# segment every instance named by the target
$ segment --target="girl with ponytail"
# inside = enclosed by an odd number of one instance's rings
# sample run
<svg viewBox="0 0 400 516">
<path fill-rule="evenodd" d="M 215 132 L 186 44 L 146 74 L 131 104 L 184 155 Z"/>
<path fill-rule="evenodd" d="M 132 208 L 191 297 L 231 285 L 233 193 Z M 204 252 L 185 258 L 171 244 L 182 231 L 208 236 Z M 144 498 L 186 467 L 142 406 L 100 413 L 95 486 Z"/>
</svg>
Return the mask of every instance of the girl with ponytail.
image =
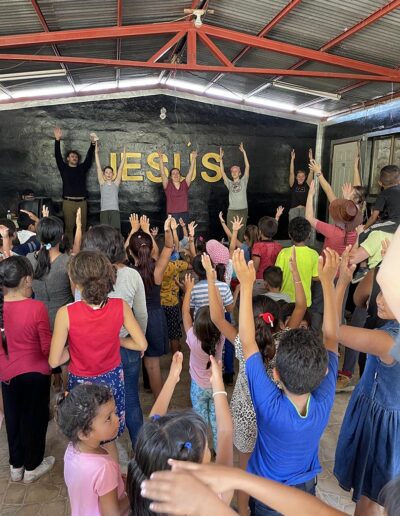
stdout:
<svg viewBox="0 0 400 516">
<path fill-rule="evenodd" d="M 52 216 L 43 217 L 38 223 L 37 228 L 37 236 L 41 245 L 40 250 L 34 253 L 30 253 L 27 257 L 32 265 L 34 271 L 32 288 L 35 295 L 35 299 L 42 301 L 46 306 L 48 310 L 51 328 L 53 329 L 56 315 L 59 308 L 73 301 L 73 297 L 67 270 L 69 259 L 69 255 L 61 253 L 60 248 L 60 244 L 62 244 L 64 235 L 63 224 L 59 218 Z"/>
<path fill-rule="evenodd" d="M 239 372 L 231 400 L 231 409 L 233 417 L 234 431 L 234 437 L 233 442 L 239 453 L 239 464 L 242 469 L 246 469 L 247 463 L 254 448 L 257 436 L 257 421 L 249 390 L 246 374 L 244 357 L 238 329 L 226 320 L 215 289 L 215 274 L 209 256 L 203 255 L 202 262 L 207 274 L 211 319 L 225 337 L 234 343 L 236 357 L 239 361 Z M 253 309 L 255 328 L 255 339 L 264 361 L 266 370 L 272 378 L 276 345 L 274 337 L 283 329 L 280 319 L 280 309 L 278 303 L 266 296 L 261 295 L 253 297 Z M 296 307 L 286 326 L 290 328 L 297 328 L 303 318 L 306 308 L 306 300 L 303 287 L 298 273 L 295 253 L 293 252 L 291 262 L 292 274 L 294 279 L 296 294 Z M 248 496 L 239 491 L 238 498 L 239 515 L 248 515 Z"/>
<path fill-rule="evenodd" d="M 164 224 L 165 240 L 165 245 L 158 255 L 155 243 L 150 233 L 150 226 L 149 219 L 145 216 L 138 217 L 135 213 L 130 219 L 132 227 L 132 231 L 128 242 L 127 251 L 128 258 L 133 267 L 138 271 L 142 278 L 145 288 L 148 317 L 146 336 L 148 347 L 144 356 L 144 363 L 149 379 L 150 386 L 154 396 L 157 398 L 163 386 L 160 365 L 160 357 L 169 352 L 167 323 L 165 313 L 161 305 L 161 298 L 160 293 L 164 272 L 169 262 L 173 249 L 173 238 L 171 229 L 176 229 L 177 225 L 176 221 L 169 215 Z M 158 258 L 154 258 L 157 254 Z"/>
<path fill-rule="evenodd" d="M 214 449 L 217 449 L 217 430 L 213 392 L 211 386 L 211 381 L 210 356 L 215 357 L 217 361 L 222 359 L 222 350 L 224 339 L 221 333 L 211 320 L 209 306 L 202 306 L 197 312 L 193 323 L 190 311 L 190 300 L 191 294 L 194 284 L 194 280 L 190 274 L 186 274 L 185 279 L 185 294 L 182 309 L 183 322 L 186 334 L 186 341 L 190 349 L 190 360 L 189 365 L 191 380 L 191 388 L 190 393 L 192 405 L 194 409 L 203 419 L 206 423 L 210 423 L 212 429 Z"/>
<path fill-rule="evenodd" d="M 27 258 L 20 256 L 12 256 L 0 262 L 0 286 L 2 291 L 0 297 L 0 331 L 1 335 L 0 352 L 0 375 L 9 448 L 9 457 L 11 481 L 33 482 L 50 470 L 55 462 L 54 457 L 44 457 L 46 435 L 49 417 L 50 379 L 50 369 L 48 363 L 51 335 L 47 310 L 42 302 L 31 299 L 33 270 Z"/>
</svg>

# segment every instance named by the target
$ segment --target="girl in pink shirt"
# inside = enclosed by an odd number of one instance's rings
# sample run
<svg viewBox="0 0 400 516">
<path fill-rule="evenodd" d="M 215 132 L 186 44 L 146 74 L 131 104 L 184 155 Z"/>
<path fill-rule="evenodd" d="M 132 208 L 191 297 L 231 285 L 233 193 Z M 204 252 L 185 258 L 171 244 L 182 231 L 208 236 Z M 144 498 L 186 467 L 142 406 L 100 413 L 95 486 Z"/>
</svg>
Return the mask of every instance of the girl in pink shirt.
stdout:
<svg viewBox="0 0 400 516">
<path fill-rule="evenodd" d="M 102 442 L 112 440 L 117 436 L 119 425 L 115 402 L 111 391 L 107 385 L 85 383 L 77 385 L 68 393 L 60 394 L 57 403 L 56 421 L 61 430 L 70 441 L 64 456 L 64 477 L 68 490 L 71 506 L 71 516 L 100 516 L 106 514 L 127 514 L 129 505 L 119 465 L 109 453 L 101 446 Z"/>
<path fill-rule="evenodd" d="M 185 279 L 185 294 L 182 309 L 183 323 L 187 337 L 186 341 L 190 349 L 190 361 L 191 389 L 190 393 L 193 408 L 198 414 L 202 416 L 206 423 L 210 423 L 213 435 L 213 439 L 214 449 L 217 449 L 217 427 L 213 394 L 211 383 L 210 355 L 215 357 L 217 360 L 221 360 L 224 338 L 211 320 L 209 306 L 199 307 L 193 323 L 190 311 L 190 299 L 192 290 L 194 286 L 194 281 L 190 274 L 186 274 Z"/>
</svg>

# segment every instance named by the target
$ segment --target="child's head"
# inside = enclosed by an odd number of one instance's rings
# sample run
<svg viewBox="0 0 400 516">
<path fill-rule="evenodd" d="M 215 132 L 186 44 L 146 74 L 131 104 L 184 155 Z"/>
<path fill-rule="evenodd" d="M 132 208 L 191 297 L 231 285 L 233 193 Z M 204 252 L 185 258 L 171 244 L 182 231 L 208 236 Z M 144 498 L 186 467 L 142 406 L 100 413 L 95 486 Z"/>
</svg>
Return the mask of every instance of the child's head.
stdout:
<svg viewBox="0 0 400 516">
<path fill-rule="evenodd" d="M 206 240 L 203 236 L 199 235 L 195 240 L 195 246 L 196 254 L 203 254 L 205 251 L 206 253 Z"/>
<path fill-rule="evenodd" d="M 81 292 L 83 300 L 92 305 L 100 305 L 106 302 L 109 293 L 113 288 L 116 279 L 115 270 L 106 256 L 102 253 L 98 251 L 91 251 L 85 250 L 72 257 L 69 263 L 68 268 L 69 275 L 73 283 L 78 287 Z"/>
<path fill-rule="evenodd" d="M 103 441 L 109 441 L 113 439 L 117 436 L 119 425 L 119 419 L 115 410 L 115 402 L 111 391 L 108 386 L 96 384 L 84 383 L 76 386 L 68 393 L 60 394 L 57 399 L 56 416 L 56 422 L 63 433 L 74 445 L 80 441 L 86 442 L 90 439 L 94 445 L 98 440 L 97 446 Z"/>
<path fill-rule="evenodd" d="M 328 360 L 327 352 L 322 343 L 320 336 L 313 330 L 293 329 L 282 334 L 276 356 L 276 366 L 275 371 L 276 379 L 279 379 L 287 391 L 292 394 L 299 395 L 310 393 L 314 391 L 321 383 L 327 372 Z"/>
<path fill-rule="evenodd" d="M 110 166 L 106 166 L 104 169 L 103 176 L 105 181 L 110 181 L 113 179 L 114 173 L 114 169 Z"/>
<path fill-rule="evenodd" d="M 400 168 L 395 165 L 387 165 L 381 169 L 379 179 L 379 183 L 384 189 L 389 187 L 394 186 L 400 183 Z"/>
<path fill-rule="evenodd" d="M 51 265 L 50 257 L 49 253 L 50 249 L 59 246 L 62 241 L 64 230 L 63 223 L 59 218 L 52 216 L 45 217 L 40 220 L 37 225 L 37 236 L 41 244 L 41 247 L 37 255 L 37 266 L 34 273 L 34 278 L 39 279 L 49 272 Z"/>
<path fill-rule="evenodd" d="M 28 230 L 34 232 L 35 232 L 35 221 L 32 220 L 27 213 L 20 211 L 18 214 L 18 225 L 19 229 L 24 230 Z"/>
<path fill-rule="evenodd" d="M 302 170 L 298 170 L 296 173 L 296 179 L 298 184 L 301 185 L 305 183 L 306 179 L 306 173 Z"/>
<path fill-rule="evenodd" d="M 396 317 L 391 309 L 387 303 L 381 291 L 376 298 L 377 308 L 378 309 L 377 314 L 380 319 L 387 320 L 394 320 L 397 318 Z"/>
<path fill-rule="evenodd" d="M 290 237 L 294 244 L 302 243 L 308 240 L 311 233 L 311 226 L 309 222 L 305 218 L 301 217 L 295 217 L 289 222 L 288 231 Z"/>
<path fill-rule="evenodd" d="M 346 199 L 334 199 L 330 204 L 329 209 L 329 213 L 333 220 L 335 224 L 343 229 L 347 232 L 351 232 L 355 230 L 355 228 L 361 224 L 363 216 L 362 213 L 354 201 Z"/>
<path fill-rule="evenodd" d="M 280 330 L 279 305 L 273 300 L 267 296 L 263 295 L 258 295 L 253 298 L 253 309 L 255 328 L 255 336 L 256 342 L 265 362 L 270 361 L 275 355 L 275 345 L 273 337 L 273 334 Z"/>
<path fill-rule="evenodd" d="M 128 259 L 136 268 L 141 276 L 145 287 L 146 293 L 154 286 L 154 276 L 155 262 L 151 255 L 153 248 L 153 244 L 151 236 L 140 229 L 131 236 L 127 250 Z"/>
<path fill-rule="evenodd" d="M 186 410 L 181 412 L 171 412 L 162 417 L 154 418 L 143 425 L 138 435 L 135 447 L 134 458 L 129 462 L 127 480 L 127 491 L 131 507 L 135 515 L 142 516 L 148 516 L 153 513 L 149 510 L 149 502 L 141 496 L 141 484 L 145 479 L 149 479 L 153 472 L 170 469 L 168 458 L 199 463 L 208 463 L 210 459 L 207 437 L 207 426 L 202 417 L 191 410 Z"/>
<path fill-rule="evenodd" d="M 288 324 L 289 320 L 292 315 L 295 308 L 295 303 L 289 303 L 283 302 L 280 305 L 281 310 L 280 315 L 281 320 L 285 326 Z M 311 315 L 308 309 L 304 313 L 303 319 L 297 328 L 308 330 L 307 329 L 311 328 Z"/>
<path fill-rule="evenodd" d="M 216 351 L 216 347 L 221 338 L 221 334 L 217 327 L 214 324 L 211 319 L 209 306 L 204 306 L 199 308 L 194 319 L 193 328 L 194 334 L 201 343 L 202 350 L 209 356 L 215 356 Z M 207 369 L 209 369 L 211 363 L 210 360 L 207 364 Z"/>
<path fill-rule="evenodd" d="M 105 254 L 112 264 L 125 262 L 126 258 L 126 255 L 123 236 L 117 229 L 107 225 L 99 225 L 90 228 L 85 234 L 82 249 L 85 250 L 99 251 Z"/>
<path fill-rule="evenodd" d="M 264 270 L 263 277 L 267 290 L 277 290 L 275 289 L 281 290 L 283 279 L 283 273 L 280 267 L 273 266 L 269 266 Z"/>
<path fill-rule="evenodd" d="M 259 235 L 259 231 L 257 226 L 252 224 L 246 227 L 244 234 L 244 240 L 246 244 L 247 244 L 249 248 L 252 248 L 254 244 L 258 241 Z"/>
<path fill-rule="evenodd" d="M 267 216 L 265 216 L 260 219 L 258 223 L 258 227 L 260 235 L 260 237 L 269 238 L 273 238 L 276 234 L 278 230 L 278 222 L 274 218 Z"/>
<path fill-rule="evenodd" d="M 15 255 L 0 261 L 0 322 L 1 344 L 6 355 L 8 355 L 8 349 L 6 336 L 4 328 L 4 318 L 3 309 L 4 295 L 8 293 L 10 290 L 14 290 L 20 291 L 23 296 L 28 297 L 32 296 L 32 282 L 33 270 L 30 261 L 25 257 Z"/>
<path fill-rule="evenodd" d="M 10 239 L 14 244 L 14 240 L 16 236 L 16 232 L 17 230 L 15 225 L 13 221 L 6 218 L 0 218 L 0 226 L 4 226 L 8 228 L 8 234 Z M 0 235 L 0 244 L 1 248 L 3 244 L 3 240 L 1 236 Z"/>
<path fill-rule="evenodd" d="M 206 278 L 206 272 L 202 264 L 201 257 L 201 255 L 198 255 L 194 257 L 192 264 L 193 270 L 200 280 L 205 280 Z"/>
<path fill-rule="evenodd" d="M 356 204 L 358 208 L 362 213 L 365 211 L 366 207 L 366 203 L 367 189 L 363 186 L 354 186 L 351 200 Z"/>
</svg>

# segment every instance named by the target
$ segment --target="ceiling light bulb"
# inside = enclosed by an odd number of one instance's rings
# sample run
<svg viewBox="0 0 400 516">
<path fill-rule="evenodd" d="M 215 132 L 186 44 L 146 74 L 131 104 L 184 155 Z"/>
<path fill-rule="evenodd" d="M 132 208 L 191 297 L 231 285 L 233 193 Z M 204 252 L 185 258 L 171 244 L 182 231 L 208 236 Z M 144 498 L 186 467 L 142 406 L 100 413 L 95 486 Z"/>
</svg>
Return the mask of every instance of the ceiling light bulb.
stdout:
<svg viewBox="0 0 400 516">
<path fill-rule="evenodd" d="M 203 25 L 201 17 L 202 13 L 195 13 L 196 18 L 195 18 L 194 22 L 194 26 L 197 28 L 199 28 Z"/>
</svg>

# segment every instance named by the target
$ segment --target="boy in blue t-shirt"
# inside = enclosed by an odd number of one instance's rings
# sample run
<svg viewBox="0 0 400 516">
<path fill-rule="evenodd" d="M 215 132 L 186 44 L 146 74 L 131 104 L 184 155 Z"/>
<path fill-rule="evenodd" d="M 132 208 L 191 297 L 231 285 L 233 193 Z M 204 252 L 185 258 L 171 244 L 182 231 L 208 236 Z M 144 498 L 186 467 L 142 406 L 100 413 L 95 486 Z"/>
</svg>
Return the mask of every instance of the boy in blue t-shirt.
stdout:
<svg viewBox="0 0 400 516">
<path fill-rule="evenodd" d="M 236 251 L 233 257 L 233 264 L 241 286 L 241 295 L 239 319 L 239 333 L 246 362 L 246 371 L 249 388 L 257 419 L 258 433 L 255 448 L 250 458 L 247 469 L 251 473 L 301 489 L 315 495 L 316 476 L 322 470 L 318 458 L 319 441 L 328 423 L 331 410 L 334 402 L 338 365 L 338 344 L 336 338 L 324 338 L 324 346 L 317 333 L 310 330 L 294 329 L 283 334 L 276 355 L 276 366 L 274 370 L 274 378 L 280 382 L 282 390 L 277 387 L 267 374 L 265 365 L 255 339 L 255 327 L 252 306 L 252 291 L 255 278 L 255 270 L 251 261 L 247 266 L 242 252 Z M 336 275 L 339 262 L 338 254 L 325 249 L 326 263 L 319 259 L 319 273 L 324 292 L 324 332 L 330 335 L 336 335 L 335 324 L 337 317 L 333 282 Z M 256 500 L 250 499 L 251 516 L 280 514 Z"/>
</svg>

